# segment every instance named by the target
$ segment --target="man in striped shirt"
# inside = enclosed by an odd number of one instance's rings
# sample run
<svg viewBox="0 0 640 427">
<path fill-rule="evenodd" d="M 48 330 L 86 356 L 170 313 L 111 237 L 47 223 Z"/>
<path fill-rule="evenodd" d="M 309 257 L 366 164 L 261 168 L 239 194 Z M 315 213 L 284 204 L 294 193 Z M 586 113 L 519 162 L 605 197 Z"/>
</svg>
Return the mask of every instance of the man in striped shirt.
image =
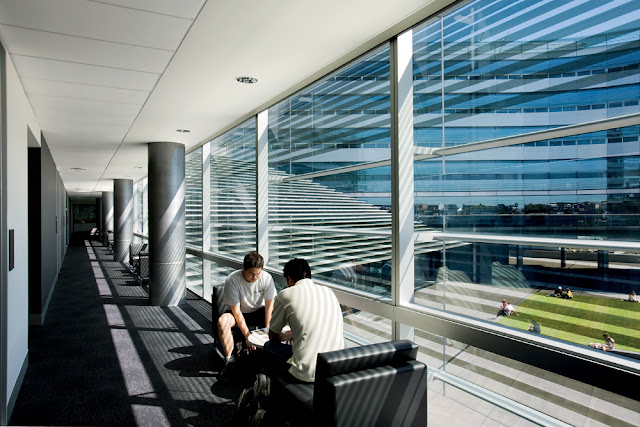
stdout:
<svg viewBox="0 0 640 427">
<path fill-rule="evenodd" d="M 324 286 L 316 285 L 311 279 L 310 267 L 305 259 L 296 258 L 287 262 L 284 267 L 284 273 L 288 288 L 283 290 L 276 296 L 269 331 L 269 342 L 265 345 L 266 359 L 271 368 L 284 369 L 296 379 L 305 382 L 315 381 L 316 359 L 318 353 L 343 349 L 344 345 L 342 309 L 332 290 Z M 287 323 L 290 327 L 290 331 L 281 334 L 282 330 Z M 283 342 L 293 342 L 292 346 Z"/>
</svg>

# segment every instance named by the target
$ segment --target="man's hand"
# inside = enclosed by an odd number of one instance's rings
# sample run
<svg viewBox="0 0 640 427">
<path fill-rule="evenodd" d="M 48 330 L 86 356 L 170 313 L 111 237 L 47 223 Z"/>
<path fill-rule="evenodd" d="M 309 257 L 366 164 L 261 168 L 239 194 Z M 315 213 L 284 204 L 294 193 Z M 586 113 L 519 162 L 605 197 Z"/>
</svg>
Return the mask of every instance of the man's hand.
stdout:
<svg viewBox="0 0 640 427">
<path fill-rule="evenodd" d="M 245 340 L 247 349 L 251 350 L 252 351 L 256 349 L 256 347 L 252 344 L 250 343 L 249 338 L 249 337 L 251 333 L 250 333 L 246 335 L 245 336 Z"/>
<path fill-rule="evenodd" d="M 293 340 L 292 330 L 289 330 L 288 331 L 280 333 L 280 335 L 279 337 L 281 342 L 286 342 L 289 344 L 291 344 Z"/>
</svg>

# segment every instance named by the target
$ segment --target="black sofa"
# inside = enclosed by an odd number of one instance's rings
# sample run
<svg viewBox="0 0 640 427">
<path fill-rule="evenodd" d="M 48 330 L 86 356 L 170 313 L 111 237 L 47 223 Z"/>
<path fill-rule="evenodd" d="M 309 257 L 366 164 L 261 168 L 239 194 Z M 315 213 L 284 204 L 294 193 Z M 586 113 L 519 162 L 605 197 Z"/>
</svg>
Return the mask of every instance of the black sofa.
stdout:
<svg viewBox="0 0 640 427">
<path fill-rule="evenodd" d="M 341 426 L 427 426 L 427 366 L 416 360 L 419 347 L 408 339 L 350 348 L 318 354 L 315 383 L 306 383 L 291 381 L 292 376 L 269 373 L 272 380 L 271 386 L 274 408 L 287 408 L 287 413 L 294 425 Z"/>
</svg>

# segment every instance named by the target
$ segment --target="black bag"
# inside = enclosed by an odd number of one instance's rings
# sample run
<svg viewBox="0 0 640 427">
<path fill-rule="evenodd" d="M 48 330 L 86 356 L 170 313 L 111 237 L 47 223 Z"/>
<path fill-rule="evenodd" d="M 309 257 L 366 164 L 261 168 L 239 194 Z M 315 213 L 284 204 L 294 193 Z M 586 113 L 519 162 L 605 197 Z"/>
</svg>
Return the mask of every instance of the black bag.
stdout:
<svg viewBox="0 0 640 427">
<path fill-rule="evenodd" d="M 270 389 L 270 378 L 263 374 L 257 374 L 253 385 L 243 390 L 238 401 L 238 405 L 232 421 L 232 426 L 250 426 L 255 427 L 268 425 L 267 409 L 269 405 Z"/>
</svg>

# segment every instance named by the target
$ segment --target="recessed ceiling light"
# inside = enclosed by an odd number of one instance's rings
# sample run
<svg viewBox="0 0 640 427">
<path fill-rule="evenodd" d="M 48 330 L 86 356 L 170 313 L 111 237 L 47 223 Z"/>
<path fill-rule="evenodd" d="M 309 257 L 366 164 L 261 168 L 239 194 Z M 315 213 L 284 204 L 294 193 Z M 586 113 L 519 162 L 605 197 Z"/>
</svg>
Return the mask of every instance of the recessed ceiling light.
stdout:
<svg viewBox="0 0 640 427">
<path fill-rule="evenodd" d="M 180 133 L 188 133 L 191 131 L 187 129 L 177 129 L 176 131 Z"/>
<path fill-rule="evenodd" d="M 246 76 L 242 76 L 240 77 L 236 77 L 236 81 L 246 84 L 253 84 L 258 82 L 258 79 L 256 78 Z"/>
<path fill-rule="evenodd" d="M 78 167 L 74 167 L 70 168 L 71 170 L 78 171 L 84 171 L 88 170 L 86 168 Z"/>
<path fill-rule="evenodd" d="M 134 168 L 139 169 L 143 169 L 143 167 L 141 166 L 134 166 Z"/>
</svg>

